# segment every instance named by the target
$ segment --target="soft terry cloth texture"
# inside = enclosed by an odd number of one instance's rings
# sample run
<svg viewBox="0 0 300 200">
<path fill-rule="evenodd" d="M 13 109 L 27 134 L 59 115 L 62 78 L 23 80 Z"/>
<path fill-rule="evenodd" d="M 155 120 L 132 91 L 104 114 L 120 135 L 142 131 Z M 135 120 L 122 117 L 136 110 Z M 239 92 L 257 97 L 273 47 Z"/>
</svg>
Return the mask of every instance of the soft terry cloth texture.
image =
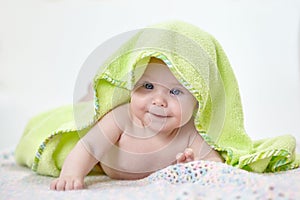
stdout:
<svg viewBox="0 0 300 200">
<path fill-rule="evenodd" d="M 287 135 L 275 138 L 257 141 L 253 141 L 245 134 L 242 108 L 237 81 L 227 58 L 219 43 L 209 34 L 192 25 L 177 21 L 164 23 L 149 27 L 140 31 L 126 43 L 113 55 L 106 61 L 94 78 L 94 92 L 95 96 L 93 104 L 93 113 L 88 105 L 84 103 L 73 106 L 62 107 L 35 117 L 30 121 L 16 150 L 16 159 L 18 163 L 32 168 L 40 174 L 58 176 L 65 157 L 81 136 L 85 134 L 93 124 L 112 108 L 130 101 L 130 91 L 143 72 L 150 58 L 155 57 L 164 61 L 178 80 L 195 96 L 199 104 L 195 117 L 195 126 L 206 142 L 219 152 L 224 158 L 227 164 L 255 172 L 275 171 L 291 169 L 299 166 L 299 158 L 295 153 L 295 139 L 291 136 Z"/>
</svg>

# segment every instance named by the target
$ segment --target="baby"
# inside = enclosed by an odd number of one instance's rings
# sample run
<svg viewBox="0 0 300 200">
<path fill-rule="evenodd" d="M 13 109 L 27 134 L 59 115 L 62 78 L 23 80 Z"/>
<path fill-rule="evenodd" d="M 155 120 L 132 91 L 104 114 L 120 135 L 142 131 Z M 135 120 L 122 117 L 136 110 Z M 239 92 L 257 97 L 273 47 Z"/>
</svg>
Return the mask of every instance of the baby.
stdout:
<svg viewBox="0 0 300 200">
<path fill-rule="evenodd" d="M 192 94 L 180 84 L 163 61 L 152 57 L 144 73 L 135 86 L 131 93 L 131 99 L 130 103 L 122 105 L 109 112 L 97 122 L 94 126 L 76 145 L 65 160 L 59 177 L 52 182 L 50 188 L 53 190 L 67 190 L 80 189 L 84 188 L 84 178 L 92 169 L 98 162 L 105 174 L 114 179 L 141 179 L 160 169 L 176 163 L 183 163 L 201 159 L 223 162 L 220 155 L 208 145 L 198 133 L 194 125 L 194 119 L 193 114 L 198 105 L 196 100 Z"/>
</svg>

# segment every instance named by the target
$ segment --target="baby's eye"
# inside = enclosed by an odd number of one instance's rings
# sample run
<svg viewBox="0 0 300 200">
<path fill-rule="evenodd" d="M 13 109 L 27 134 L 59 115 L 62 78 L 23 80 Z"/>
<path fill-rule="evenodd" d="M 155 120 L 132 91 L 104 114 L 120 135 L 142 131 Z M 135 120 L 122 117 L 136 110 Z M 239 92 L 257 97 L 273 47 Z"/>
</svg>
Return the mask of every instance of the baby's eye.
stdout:
<svg viewBox="0 0 300 200">
<path fill-rule="evenodd" d="M 181 90 L 177 89 L 171 89 L 170 92 L 170 94 L 175 95 L 179 95 L 183 93 Z"/>
<path fill-rule="evenodd" d="M 153 84 L 149 83 L 147 83 L 147 82 L 143 84 L 143 87 L 146 89 L 153 89 L 154 88 Z"/>
</svg>

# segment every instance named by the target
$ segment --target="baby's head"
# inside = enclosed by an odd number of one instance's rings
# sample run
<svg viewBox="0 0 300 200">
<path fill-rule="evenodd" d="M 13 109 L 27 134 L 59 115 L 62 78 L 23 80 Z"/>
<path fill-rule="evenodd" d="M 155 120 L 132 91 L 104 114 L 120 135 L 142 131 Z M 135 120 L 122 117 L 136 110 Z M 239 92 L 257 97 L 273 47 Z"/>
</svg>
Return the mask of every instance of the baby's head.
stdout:
<svg viewBox="0 0 300 200">
<path fill-rule="evenodd" d="M 130 109 L 132 114 L 145 126 L 149 127 L 153 130 L 161 132 L 169 132 L 186 124 L 192 117 L 197 104 L 197 102 L 193 95 L 177 80 L 168 67 L 162 60 L 152 57 L 146 68 L 144 73 L 135 86 L 131 94 L 131 98 Z"/>
</svg>

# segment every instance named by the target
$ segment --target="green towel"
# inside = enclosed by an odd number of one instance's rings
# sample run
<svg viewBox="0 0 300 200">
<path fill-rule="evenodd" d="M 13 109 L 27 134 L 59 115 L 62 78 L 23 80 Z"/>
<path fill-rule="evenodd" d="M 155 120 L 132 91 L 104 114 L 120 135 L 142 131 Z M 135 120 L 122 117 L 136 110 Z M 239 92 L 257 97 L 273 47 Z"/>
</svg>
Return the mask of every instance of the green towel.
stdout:
<svg viewBox="0 0 300 200">
<path fill-rule="evenodd" d="M 258 172 L 272 172 L 291 169 L 298 167 L 300 162 L 299 156 L 295 154 L 295 139 L 289 135 L 256 141 L 252 141 L 245 132 L 243 114 L 238 85 L 230 64 L 222 48 L 213 36 L 192 25 L 178 21 L 172 21 L 148 27 L 139 31 L 106 61 L 94 78 L 94 101 L 61 107 L 34 117 L 28 124 L 15 152 L 16 160 L 19 164 L 28 166 L 38 173 L 45 175 L 58 176 L 66 156 L 80 138 L 106 113 L 117 106 L 130 101 L 130 91 L 142 73 L 151 57 L 156 57 L 164 61 L 178 80 L 195 96 L 199 104 L 198 109 L 195 113 L 195 127 L 208 144 L 221 154 L 227 164 L 251 171 Z"/>
</svg>

